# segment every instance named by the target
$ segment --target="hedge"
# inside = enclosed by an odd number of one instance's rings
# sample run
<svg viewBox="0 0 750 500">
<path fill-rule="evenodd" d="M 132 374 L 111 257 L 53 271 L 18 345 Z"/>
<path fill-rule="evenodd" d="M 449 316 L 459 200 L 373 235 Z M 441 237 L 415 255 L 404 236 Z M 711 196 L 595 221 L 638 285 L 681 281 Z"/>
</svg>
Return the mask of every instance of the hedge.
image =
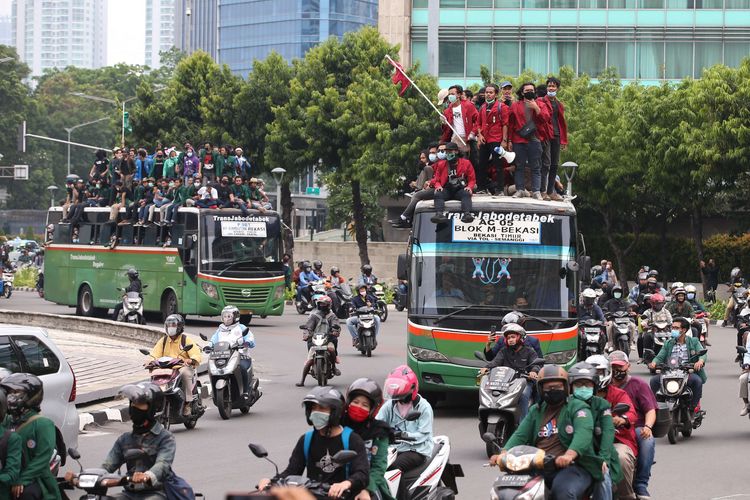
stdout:
<svg viewBox="0 0 750 500">
<path fill-rule="evenodd" d="M 643 264 L 660 270 L 660 280 L 701 282 L 700 270 L 693 242 L 690 238 L 668 237 L 663 249 L 661 239 L 657 234 L 642 234 L 633 250 L 625 258 L 627 268 L 630 275 L 625 277 L 630 281 L 634 281 L 634 274 Z M 704 240 L 704 257 L 706 261 L 713 257 L 720 270 L 720 282 L 727 281 L 732 268 L 738 266 L 750 276 L 750 234 L 735 236 L 724 234 L 717 234 Z M 592 256 L 592 263 L 596 264 L 603 259 L 612 260 L 616 268 L 614 255 L 605 236 L 599 235 L 584 234 L 588 255 Z M 614 239 L 623 250 L 633 241 L 633 234 L 617 234 Z M 662 254 L 665 256 L 667 269 L 664 270 Z"/>
</svg>

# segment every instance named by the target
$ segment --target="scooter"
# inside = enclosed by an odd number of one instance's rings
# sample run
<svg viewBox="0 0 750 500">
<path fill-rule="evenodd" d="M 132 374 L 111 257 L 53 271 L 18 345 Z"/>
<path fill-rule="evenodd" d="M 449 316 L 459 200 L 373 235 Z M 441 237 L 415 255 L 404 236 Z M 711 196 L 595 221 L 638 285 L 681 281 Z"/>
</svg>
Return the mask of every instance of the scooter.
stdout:
<svg viewBox="0 0 750 500">
<path fill-rule="evenodd" d="M 350 314 L 352 306 L 351 307 L 352 295 L 351 288 L 347 282 L 337 284 L 332 284 L 331 287 L 332 291 L 336 296 L 338 300 L 339 306 L 334 312 L 339 319 L 347 319 Z"/>
<path fill-rule="evenodd" d="M 335 358 L 335 352 L 333 346 L 329 341 L 329 335 L 328 326 L 325 321 L 321 321 L 316 331 L 311 333 L 310 346 L 308 353 L 308 358 L 304 370 L 308 372 L 303 374 L 303 381 L 307 374 L 317 380 L 319 386 L 326 386 L 328 381 L 334 377 L 334 364 L 331 358 Z M 306 330 L 305 325 L 300 325 L 299 329 Z"/>
<path fill-rule="evenodd" d="M 605 326 L 601 321 L 591 318 L 579 322 L 579 347 L 580 359 L 586 359 L 590 356 L 597 354 L 603 354 L 606 343 L 606 337 Z"/>
<path fill-rule="evenodd" d="M 118 287 L 117 290 L 124 293 L 122 300 L 122 307 L 118 313 L 117 317 L 117 321 L 132 324 L 145 325 L 146 323 L 143 313 L 143 293 L 135 292 L 131 291 L 125 292 L 125 289 Z M 147 285 L 143 285 L 143 290 L 149 286 Z"/>
<path fill-rule="evenodd" d="M 8 299 L 11 297 L 13 290 L 13 286 L 15 275 L 14 276 L 15 270 L 10 270 L 4 269 L 2 273 L 2 296 Z"/>
<path fill-rule="evenodd" d="M 747 304 L 747 288 L 740 283 L 733 284 L 735 288 L 732 295 L 734 303 L 734 308 L 730 312 L 728 320 L 723 326 L 728 326 L 735 325 L 738 316 Z"/>
<path fill-rule="evenodd" d="M 394 291 L 394 297 L 393 301 L 397 311 L 401 312 L 407 308 L 408 290 L 408 282 L 401 280 L 397 286 Z"/>
<path fill-rule="evenodd" d="M 359 318 L 357 329 L 358 343 L 357 348 L 363 356 L 371 357 L 373 351 L 377 346 L 375 317 L 373 313 L 377 312 L 373 309 L 365 306 L 358 309 L 352 313 Z"/>
<path fill-rule="evenodd" d="M 631 321 L 629 313 L 626 311 L 615 311 L 617 312 L 607 314 L 607 319 L 613 321 L 614 333 L 614 348 L 624 352 L 629 355 L 630 351 L 631 340 L 630 335 Z"/>
<path fill-rule="evenodd" d="M 325 280 L 317 280 L 310 283 L 311 290 L 310 299 L 308 299 L 306 294 L 299 292 L 298 298 L 295 302 L 296 311 L 300 314 L 305 314 L 311 311 L 315 308 L 315 297 L 319 295 L 326 295 Z"/>
<path fill-rule="evenodd" d="M 78 474 L 74 474 L 70 482 L 64 482 L 60 484 L 64 489 L 73 490 L 75 487 L 83 490 L 87 493 L 81 496 L 79 500 L 109 500 L 115 497 L 108 495 L 108 489 L 123 486 L 130 483 L 136 490 L 143 485 L 132 484 L 129 476 L 116 473 L 109 473 L 105 469 L 97 468 L 90 468 L 84 469 L 80 462 L 81 455 L 75 448 L 68 448 L 68 455 L 78 462 L 80 470 Z M 125 452 L 124 457 L 127 462 L 133 462 L 147 458 L 146 452 L 140 449 L 132 449 Z"/>
<path fill-rule="evenodd" d="M 735 323 L 737 331 L 737 346 L 745 346 L 745 336 L 750 330 L 750 307 L 746 306 L 737 317 Z M 742 354 L 738 353 L 735 362 L 738 362 L 742 367 Z"/>
<path fill-rule="evenodd" d="M 676 444 L 679 432 L 686 438 L 691 436 L 693 429 L 700 427 L 706 411 L 700 410 L 694 412 L 689 409 L 693 393 L 687 385 L 689 375 L 694 373 L 694 362 L 681 363 L 679 355 L 675 353 L 671 355 L 666 364 L 657 365 L 656 370 L 657 374 L 661 373 L 661 387 L 656 393 L 657 402 L 665 402 L 671 413 L 672 421 L 667 436 L 670 444 Z M 689 359 L 693 360 L 708 352 L 704 349 Z"/>
<path fill-rule="evenodd" d="M 528 384 L 528 378 L 527 373 L 519 372 L 509 367 L 495 367 L 477 380 L 479 387 L 479 432 L 481 437 L 484 433 L 490 433 L 495 437 L 495 441 L 502 447 L 516 429 L 521 420 L 522 410 L 520 404 L 520 399 Z M 495 453 L 495 446 L 490 443 L 486 443 L 486 451 L 488 458 Z M 487 361 L 483 353 L 475 350 L 474 356 L 481 361 Z M 544 360 L 538 359 L 527 369 L 531 369 L 535 365 L 543 365 Z"/>
<path fill-rule="evenodd" d="M 708 313 L 704 312 L 697 312 L 695 316 L 691 325 L 691 330 L 695 331 L 701 344 L 705 348 L 706 346 L 706 341 L 708 326 L 707 321 L 708 317 Z"/>
<path fill-rule="evenodd" d="M 192 386 L 193 399 L 190 408 L 192 413 L 188 416 L 184 416 L 182 411 L 186 402 L 181 385 L 179 370 L 186 364 L 183 359 L 164 356 L 153 360 L 146 365 L 146 369 L 150 371 L 150 381 L 161 389 L 164 395 L 164 405 L 156 414 L 157 420 L 168 430 L 172 424 L 183 424 L 189 430 L 195 428 L 198 420 L 205 412 L 205 408 L 202 404 L 200 394 L 201 381 L 194 380 Z M 191 343 L 181 347 L 181 351 L 186 352 L 193 348 Z M 139 349 L 142 354 L 150 356 L 149 350 Z"/>
<path fill-rule="evenodd" d="M 384 286 L 378 283 L 374 283 L 370 288 L 369 293 L 373 295 L 377 298 L 377 302 L 376 307 L 379 316 L 382 322 L 386 322 L 388 315 L 388 310 L 387 305 L 384 299 L 385 295 L 385 291 Z"/>
<path fill-rule="evenodd" d="M 44 298 L 44 276 L 43 272 L 39 271 L 37 279 L 35 285 L 35 289 L 38 293 L 39 297 Z"/>
<path fill-rule="evenodd" d="M 670 338 L 671 330 L 671 323 L 664 321 L 655 321 L 657 322 L 647 324 L 646 327 L 653 336 L 653 349 L 644 348 L 643 353 L 643 358 L 649 363 L 660 351 L 666 341 Z M 653 373 L 653 370 L 649 370 Z"/>
<path fill-rule="evenodd" d="M 402 500 L 428 500 L 453 499 L 458 493 L 456 478 L 465 476 L 459 464 L 450 464 L 449 459 L 451 446 L 448 436 L 433 436 L 433 452 L 421 466 L 403 473 L 398 469 L 386 470 L 385 477 L 392 497 Z M 393 463 L 397 456 L 396 445 L 390 445 L 388 452 L 388 467 Z M 411 441 L 413 440 L 396 428 L 395 441 Z M 407 421 L 417 420 L 422 413 L 412 410 L 406 417 Z"/>
<path fill-rule="evenodd" d="M 241 358 L 240 352 L 244 345 L 241 338 L 235 345 L 228 342 L 218 342 L 212 346 L 204 346 L 203 351 L 209 355 L 209 375 L 212 388 L 212 399 L 219 412 L 221 418 L 225 420 L 231 418 L 232 409 L 239 409 L 242 414 L 246 414 L 262 395 L 259 386 L 259 381 L 254 375 L 252 364 L 247 372 L 250 390 L 247 399 L 243 397 L 242 369 L 239 362 Z M 200 333 L 201 338 L 205 341 L 207 337 Z"/>
</svg>

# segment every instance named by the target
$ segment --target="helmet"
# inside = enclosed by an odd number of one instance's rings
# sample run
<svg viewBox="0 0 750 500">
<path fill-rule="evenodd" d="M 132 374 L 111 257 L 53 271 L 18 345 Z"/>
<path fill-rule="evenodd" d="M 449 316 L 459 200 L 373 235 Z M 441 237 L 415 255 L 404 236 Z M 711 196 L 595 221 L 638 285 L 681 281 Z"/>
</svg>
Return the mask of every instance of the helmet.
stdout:
<svg viewBox="0 0 750 500">
<path fill-rule="evenodd" d="M 675 282 L 671 284 L 670 290 L 673 294 L 675 293 L 674 290 L 678 288 L 684 288 L 685 286 L 683 282 L 678 282 Z"/>
<path fill-rule="evenodd" d="M 603 273 L 603 269 L 601 265 L 596 265 L 591 268 L 591 273 L 592 277 L 596 277 Z"/>
<path fill-rule="evenodd" d="M 639 273 L 638 278 L 639 281 L 645 281 L 649 278 L 648 277 L 647 273 L 643 272 L 641 273 Z"/>
<path fill-rule="evenodd" d="M 317 308 L 322 311 L 327 311 L 331 309 L 332 305 L 332 300 L 329 296 L 325 295 L 320 295 L 315 299 L 315 303 Z"/>
<path fill-rule="evenodd" d="M 673 288 L 672 294 L 675 298 L 676 300 L 677 295 L 681 294 L 685 296 L 686 298 L 687 293 L 684 287 L 679 287 L 674 289 Z"/>
<path fill-rule="evenodd" d="M 321 261 L 320 260 L 316 260 L 313 262 L 313 266 L 315 270 L 321 270 L 323 265 Z"/>
<path fill-rule="evenodd" d="M 366 264 L 361 267 L 361 271 L 365 274 L 369 274 L 368 275 L 372 272 L 372 266 L 368 264 Z"/>
<path fill-rule="evenodd" d="M 223 308 L 221 314 L 222 323 L 227 327 L 239 322 L 240 313 L 237 307 L 232 305 L 228 305 Z"/>
<path fill-rule="evenodd" d="M 652 269 L 648 271 L 648 277 L 658 278 L 659 274 L 659 273 L 656 269 Z"/>
<path fill-rule="evenodd" d="M 665 299 L 663 295 L 659 293 L 655 293 L 651 295 L 650 294 L 650 299 L 649 299 L 652 306 L 657 303 L 659 303 L 663 304 L 665 301 Z"/>
<path fill-rule="evenodd" d="M 687 295 L 687 299 L 693 301 L 691 300 L 695 300 L 697 294 L 697 290 L 695 286 L 693 285 L 686 285 L 685 290 Z"/>
<path fill-rule="evenodd" d="M 652 285 L 656 286 L 657 284 L 657 279 L 654 277 L 652 276 L 647 279 L 647 283 L 649 286 Z"/>
<path fill-rule="evenodd" d="M 182 334 L 184 330 L 184 320 L 182 316 L 178 314 L 172 314 L 167 317 L 164 324 L 166 333 L 171 336 Z M 169 328 L 176 328 L 175 333 L 170 335 Z"/>
<path fill-rule="evenodd" d="M 43 399 L 43 382 L 36 376 L 29 373 L 13 373 L 3 379 L 0 383 L 0 388 L 4 389 L 7 395 L 8 412 L 15 416 L 19 416 L 23 414 L 28 410 L 36 409 L 38 412 Z M 14 394 L 17 392 L 21 394 Z"/>
<path fill-rule="evenodd" d="M 594 304 L 595 300 L 597 299 L 597 295 L 595 291 L 590 288 L 586 288 L 581 294 L 583 304 L 587 305 L 591 305 Z"/>
<path fill-rule="evenodd" d="M 301 266 L 304 271 L 308 271 L 308 270 L 312 269 L 312 267 L 309 261 L 303 261 Z"/>
<path fill-rule="evenodd" d="M 514 333 L 519 335 L 522 342 L 524 340 L 526 335 L 526 331 L 523 327 L 516 323 L 508 323 L 502 327 L 501 332 L 505 338 L 510 333 Z"/>
<path fill-rule="evenodd" d="M 74 174 L 69 174 L 71 175 L 66 176 L 65 181 L 66 184 L 72 184 L 80 180 L 80 177 L 78 175 Z"/>
<path fill-rule="evenodd" d="M 383 402 L 383 394 L 381 389 L 378 384 L 374 380 L 367 378 L 359 378 L 352 383 L 347 390 L 346 399 L 347 407 L 356 396 L 363 396 L 370 400 L 371 406 L 369 417 L 372 418 L 376 415 Z"/>
<path fill-rule="evenodd" d="M 576 381 L 585 380 L 591 381 L 596 389 L 599 387 L 600 380 L 595 366 L 587 362 L 578 362 L 569 369 L 568 374 L 568 381 L 571 387 Z"/>
<path fill-rule="evenodd" d="M 739 267 L 735 267 L 731 270 L 730 275 L 730 282 L 733 283 L 738 282 L 742 277 L 742 273 L 740 268 Z"/>
<path fill-rule="evenodd" d="M 337 390 L 327 385 L 322 387 L 316 387 L 304 397 L 303 402 L 305 409 L 305 414 L 308 425 L 313 425 L 310 416 L 312 409 L 312 405 L 316 404 L 330 409 L 329 427 L 334 427 L 340 424 L 344 409 L 345 403 L 344 396 Z"/>
<path fill-rule="evenodd" d="M 502 319 L 502 325 L 504 326 L 508 324 L 515 323 L 520 324 L 520 323 L 522 319 L 522 315 L 518 313 L 514 312 L 508 312 Z"/>
<path fill-rule="evenodd" d="M 610 383 L 612 376 L 612 372 L 609 359 L 602 355 L 593 355 L 588 357 L 585 362 L 593 366 L 598 371 L 598 382 L 597 386 L 599 390 L 604 390 Z"/>
<path fill-rule="evenodd" d="M 334 275 L 340 272 L 339 268 L 335 266 L 333 266 L 330 271 L 330 274 L 333 275 Z"/>
<path fill-rule="evenodd" d="M 546 365 L 538 372 L 537 385 L 541 390 L 544 383 L 554 381 L 560 381 L 564 383 L 566 393 L 570 393 L 570 388 L 568 380 L 568 375 L 565 369 L 556 365 Z"/>
<path fill-rule="evenodd" d="M 623 288 L 618 284 L 613 287 L 611 293 L 612 291 L 612 295 L 613 294 L 619 291 L 621 293 L 623 292 Z"/>
<path fill-rule="evenodd" d="M 164 401 L 164 396 L 162 390 L 155 384 L 148 382 L 144 382 L 136 384 L 129 384 L 122 387 L 118 394 L 128 399 L 131 405 L 135 403 L 144 403 L 149 405 L 149 414 L 152 418 L 162 408 Z"/>
<path fill-rule="evenodd" d="M 127 274 L 128 278 L 132 281 L 133 280 L 138 279 L 139 275 L 138 271 L 134 268 L 131 268 L 127 270 Z"/>
<path fill-rule="evenodd" d="M 418 392 L 418 380 L 416 375 L 411 368 L 406 365 L 400 365 L 389 373 L 384 383 L 385 395 L 386 399 L 391 399 L 402 402 L 411 402 L 416 399 Z"/>
</svg>

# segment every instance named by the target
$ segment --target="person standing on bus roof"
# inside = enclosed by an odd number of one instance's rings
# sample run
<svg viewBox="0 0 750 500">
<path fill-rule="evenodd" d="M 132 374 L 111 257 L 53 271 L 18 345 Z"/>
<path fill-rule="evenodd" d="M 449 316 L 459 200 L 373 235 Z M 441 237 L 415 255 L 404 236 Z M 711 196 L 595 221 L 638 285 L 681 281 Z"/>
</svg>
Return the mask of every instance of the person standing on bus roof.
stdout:
<svg viewBox="0 0 750 500">
<path fill-rule="evenodd" d="M 437 225 L 448 221 L 445 211 L 445 200 L 460 200 L 462 213 L 461 222 L 468 223 L 473 221 L 471 197 L 473 191 L 476 187 L 476 181 L 474 169 L 469 160 L 459 157 L 459 148 L 455 142 L 446 143 L 446 159 L 441 161 L 436 164 L 433 182 L 435 189 L 435 199 L 434 204 L 436 215 L 430 219 Z"/>
</svg>

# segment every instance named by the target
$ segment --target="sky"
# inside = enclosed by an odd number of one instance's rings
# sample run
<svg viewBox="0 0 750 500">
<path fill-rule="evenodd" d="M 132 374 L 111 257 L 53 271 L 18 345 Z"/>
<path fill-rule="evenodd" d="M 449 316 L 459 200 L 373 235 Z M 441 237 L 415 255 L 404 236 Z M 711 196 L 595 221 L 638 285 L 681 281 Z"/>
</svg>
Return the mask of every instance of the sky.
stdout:
<svg viewBox="0 0 750 500">
<path fill-rule="evenodd" d="M 108 45 L 107 64 L 111 65 L 121 62 L 132 64 L 143 64 L 145 59 L 145 6 L 146 0 L 108 0 Z M 0 0 L 0 16 L 10 16 L 12 0 Z"/>
</svg>

